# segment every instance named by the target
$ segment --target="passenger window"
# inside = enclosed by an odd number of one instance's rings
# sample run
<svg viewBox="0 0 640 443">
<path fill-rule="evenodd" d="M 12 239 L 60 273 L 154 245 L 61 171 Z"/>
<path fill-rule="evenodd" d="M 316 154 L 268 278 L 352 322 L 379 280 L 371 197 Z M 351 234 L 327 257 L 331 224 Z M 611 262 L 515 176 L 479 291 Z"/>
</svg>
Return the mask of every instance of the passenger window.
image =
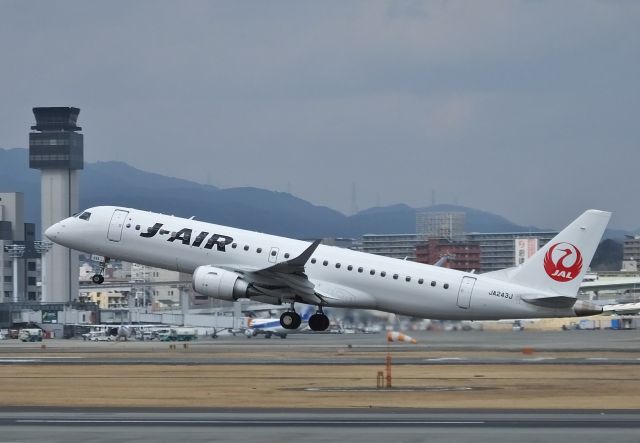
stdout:
<svg viewBox="0 0 640 443">
<path fill-rule="evenodd" d="M 376 271 L 372 269 L 370 271 L 370 275 L 375 275 Z"/>
<path fill-rule="evenodd" d="M 399 274 L 395 274 L 392 276 L 394 277 L 392 278 L 397 280 L 399 276 L 397 275 Z"/>
<path fill-rule="evenodd" d="M 341 264 L 340 263 L 336 263 L 335 266 L 336 268 L 340 268 L 341 266 Z"/>
<path fill-rule="evenodd" d="M 315 264 L 317 260 L 314 258 L 312 258 L 311 261 L 312 264 Z"/>
<path fill-rule="evenodd" d="M 141 229 L 140 225 L 136 225 L 135 228 L 135 230 L 140 230 Z"/>
<path fill-rule="evenodd" d="M 422 284 L 424 283 L 424 279 L 420 278 L 418 281 L 418 284 Z"/>
<path fill-rule="evenodd" d="M 231 247 L 234 249 L 237 248 L 237 243 L 232 243 Z"/>
<path fill-rule="evenodd" d="M 407 282 L 410 282 L 411 281 L 411 277 L 409 276 L 407 276 L 406 279 Z"/>
<path fill-rule="evenodd" d="M 383 270 L 380 274 L 381 277 L 385 277 L 386 276 L 386 272 L 384 271 Z"/>
<path fill-rule="evenodd" d="M 445 283 L 443 287 L 445 288 L 443 289 L 448 289 L 449 288 L 449 284 L 447 283 Z"/>
<path fill-rule="evenodd" d="M 436 286 L 436 282 L 434 281 L 432 281 L 431 284 L 432 287 L 435 287 Z"/>
<path fill-rule="evenodd" d="M 324 266 L 327 266 L 328 265 L 328 261 L 326 260 L 324 260 L 323 263 Z"/>
<path fill-rule="evenodd" d="M 262 252 L 262 248 L 257 248 L 256 251 L 258 254 Z"/>
<path fill-rule="evenodd" d="M 361 267 L 359 267 L 358 270 L 359 273 L 362 273 L 363 272 L 363 268 Z"/>
<path fill-rule="evenodd" d="M 276 256 L 277 252 L 274 250 L 272 251 L 271 252 L 271 256 Z"/>
<path fill-rule="evenodd" d="M 126 228 L 130 228 L 131 226 L 130 222 L 129 224 L 128 222 L 126 225 Z"/>
<path fill-rule="evenodd" d="M 285 253 L 284 256 L 285 259 L 287 259 L 291 256 L 290 255 L 289 253 Z"/>
<path fill-rule="evenodd" d="M 245 250 L 243 251 L 248 251 L 249 250 L 249 246 L 247 245 L 245 245 L 243 249 Z"/>
<path fill-rule="evenodd" d="M 353 266 L 352 265 L 348 265 L 347 269 L 349 270 L 347 271 L 351 271 L 353 270 Z"/>
</svg>

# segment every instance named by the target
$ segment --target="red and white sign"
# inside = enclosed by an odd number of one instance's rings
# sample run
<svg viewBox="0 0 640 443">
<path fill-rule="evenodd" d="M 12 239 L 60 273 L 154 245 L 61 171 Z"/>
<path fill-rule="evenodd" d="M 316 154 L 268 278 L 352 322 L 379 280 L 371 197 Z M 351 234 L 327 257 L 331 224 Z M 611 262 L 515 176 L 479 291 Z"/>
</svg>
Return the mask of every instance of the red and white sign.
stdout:
<svg viewBox="0 0 640 443">
<path fill-rule="evenodd" d="M 570 243 L 562 242 L 564 243 L 557 243 L 551 246 L 545 256 L 544 261 L 544 268 L 549 277 L 559 282 L 568 282 L 576 278 L 581 273 L 583 262 L 582 255 L 577 247 Z"/>
<path fill-rule="evenodd" d="M 515 265 L 518 266 L 524 263 L 528 259 L 532 257 L 538 250 L 538 238 L 519 238 L 515 239 Z"/>
</svg>

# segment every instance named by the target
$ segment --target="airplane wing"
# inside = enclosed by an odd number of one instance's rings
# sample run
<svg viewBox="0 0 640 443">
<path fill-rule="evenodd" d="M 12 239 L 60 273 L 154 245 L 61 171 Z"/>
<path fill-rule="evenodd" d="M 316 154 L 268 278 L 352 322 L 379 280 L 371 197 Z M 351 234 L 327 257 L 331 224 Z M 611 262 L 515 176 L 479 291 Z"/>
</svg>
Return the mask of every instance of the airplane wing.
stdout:
<svg viewBox="0 0 640 443">
<path fill-rule="evenodd" d="M 340 285 L 314 279 L 309 279 L 305 272 L 305 266 L 319 245 L 322 240 L 316 240 L 299 255 L 289 260 L 278 263 L 266 268 L 257 269 L 231 265 L 220 267 L 241 274 L 243 279 L 249 283 L 254 290 L 259 293 L 251 298 L 263 301 L 264 297 L 278 302 L 295 301 L 309 304 L 339 306 L 357 304 L 360 300 L 364 305 L 367 301 L 370 307 L 371 298 L 368 294 Z"/>
<path fill-rule="evenodd" d="M 321 242 L 321 240 L 315 240 L 310 246 L 297 257 L 278 263 L 268 268 L 263 269 L 259 272 L 274 272 L 284 274 L 294 274 L 303 275 L 304 273 L 306 263 L 317 248 Z"/>
</svg>

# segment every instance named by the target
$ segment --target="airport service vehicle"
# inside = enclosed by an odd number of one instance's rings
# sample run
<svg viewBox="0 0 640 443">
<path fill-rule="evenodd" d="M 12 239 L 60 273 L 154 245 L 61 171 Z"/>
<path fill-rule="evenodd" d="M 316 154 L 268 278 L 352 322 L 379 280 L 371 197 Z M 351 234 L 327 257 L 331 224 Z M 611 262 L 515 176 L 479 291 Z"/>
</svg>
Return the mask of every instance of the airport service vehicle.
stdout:
<svg viewBox="0 0 640 443">
<path fill-rule="evenodd" d="M 161 335 L 160 338 L 161 341 L 191 341 L 197 339 L 197 332 L 195 328 L 190 328 L 180 327 L 178 328 L 170 328 L 168 333 Z"/>
<path fill-rule="evenodd" d="M 26 342 L 34 342 L 43 340 L 43 330 L 34 328 L 32 329 L 21 329 L 18 337 L 21 341 Z"/>
<path fill-rule="evenodd" d="M 298 328 L 294 329 L 289 328 L 287 329 L 282 326 L 279 319 L 269 318 L 252 318 L 248 319 L 245 334 L 248 338 L 254 337 L 261 334 L 268 339 L 274 335 L 280 337 L 281 339 L 285 339 L 289 333 L 300 332 L 307 329 L 309 318 L 314 314 L 312 306 L 307 306 L 301 314 L 301 323 Z"/>
<path fill-rule="evenodd" d="M 94 283 L 102 283 L 105 262 L 112 258 L 193 274 L 192 284 L 195 291 L 203 296 L 232 301 L 243 298 L 274 304 L 289 304 L 289 310 L 281 315 L 280 322 L 284 329 L 297 329 L 303 320 L 295 310 L 295 302 L 317 306 L 317 312 L 309 318 L 309 328 L 315 331 L 327 330 L 330 322 L 322 309 L 329 307 L 372 309 L 398 314 L 432 319 L 479 320 L 582 316 L 600 313 L 602 308 L 576 298 L 579 286 L 611 216 L 610 212 L 587 210 L 520 266 L 480 275 L 322 245 L 319 240 L 307 242 L 167 215 L 122 207 L 100 206 L 88 209 L 48 227 L 45 234 L 51 241 L 70 248 L 104 257 L 100 270 L 92 279 Z"/>
</svg>

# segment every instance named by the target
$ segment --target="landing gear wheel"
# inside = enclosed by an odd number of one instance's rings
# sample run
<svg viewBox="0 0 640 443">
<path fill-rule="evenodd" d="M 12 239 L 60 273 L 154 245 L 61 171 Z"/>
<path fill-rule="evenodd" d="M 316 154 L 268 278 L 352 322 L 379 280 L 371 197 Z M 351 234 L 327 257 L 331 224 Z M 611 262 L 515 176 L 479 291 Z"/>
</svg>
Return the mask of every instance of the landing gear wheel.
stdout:
<svg viewBox="0 0 640 443">
<path fill-rule="evenodd" d="M 104 281 L 103 273 L 104 273 L 106 266 L 110 259 L 109 257 L 104 257 L 99 263 L 98 272 L 94 275 L 93 275 L 91 279 L 94 284 L 102 284 Z"/>
<path fill-rule="evenodd" d="M 282 314 L 280 318 L 280 323 L 283 328 L 292 330 L 300 327 L 301 323 L 301 317 L 297 313 L 293 311 L 289 311 Z"/>
<path fill-rule="evenodd" d="M 313 314 L 309 319 L 308 323 L 311 330 L 316 331 L 324 331 L 329 328 L 330 322 L 327 316 L 323 313 L 319 312 L 320 313 Z"/>
</svg>

